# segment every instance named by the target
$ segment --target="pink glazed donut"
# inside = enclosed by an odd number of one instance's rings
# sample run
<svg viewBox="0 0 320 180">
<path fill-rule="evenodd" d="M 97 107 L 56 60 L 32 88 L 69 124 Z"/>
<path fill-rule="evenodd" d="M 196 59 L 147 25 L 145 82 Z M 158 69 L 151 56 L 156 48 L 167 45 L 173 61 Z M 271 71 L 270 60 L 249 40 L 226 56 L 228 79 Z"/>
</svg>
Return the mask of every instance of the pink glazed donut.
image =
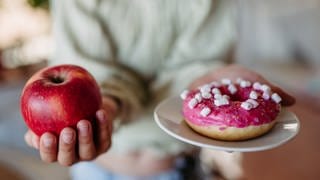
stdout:
<svg viewBox="0 0 320 180">
<path fill-rule="evenodd" d="M 204 85 L 193 91 L 184 90 L 180 95 L 183 100 L 183 106 L 182 110 L 185 121 L 193 130 L 205 136 L 220 140 L 232 141 L 247 140 L 267 133 L 274 125 L 281 108 L 281 98 L 277 93 L 273 93 L 269 86 L 258 82 L 253 83 L 240 78 L 234 83 L 229 79 L 221 79 L 221 82 L 213 82 Z"/>
</svg>

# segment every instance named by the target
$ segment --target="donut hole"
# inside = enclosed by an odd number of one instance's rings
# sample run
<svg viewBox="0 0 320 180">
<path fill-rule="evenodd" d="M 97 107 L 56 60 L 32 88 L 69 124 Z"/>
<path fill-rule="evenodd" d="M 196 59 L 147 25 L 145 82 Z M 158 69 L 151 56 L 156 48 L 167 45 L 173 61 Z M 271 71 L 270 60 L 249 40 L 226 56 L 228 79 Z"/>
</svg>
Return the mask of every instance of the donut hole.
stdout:
<svg viewBox="0 0 320 180">
<path fill-rule="evenodd" d="M 230 101 L 239 102 L 243 102 L 250 98 L 249 97 L 251 90 L 250 88 L 242 88 L 238 86 L 237 87 L 237 92 L 233 94 L 231 94 L 229 90 L 228 91 L 227 87 L 221 87 L 220 90 L 222 93 L 223 94 L 228 95 L 230 97 Z"/>
</svg>

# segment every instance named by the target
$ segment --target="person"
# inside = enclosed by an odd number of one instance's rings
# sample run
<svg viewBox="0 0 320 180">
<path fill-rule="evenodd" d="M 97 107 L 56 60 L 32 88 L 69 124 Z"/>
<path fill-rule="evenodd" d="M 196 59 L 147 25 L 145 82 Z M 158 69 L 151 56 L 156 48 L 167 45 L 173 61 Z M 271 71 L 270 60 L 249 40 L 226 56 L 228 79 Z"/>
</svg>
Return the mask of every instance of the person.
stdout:
<svg viewBox="0 0 320 180">
<path fill-rule="evenodd" d="M 240 76 L 252 80 L 260 80 L 267 83 L 261 76 L 252 71 L 240 66 L 235 65 L 225 66 L 224 57 L 232 46 L 235 37 L 233 6 L 232 1 L 220 1 L 204 0 L 200 1 L 170 0 L 139 1 L 113 0 L 94 0 L 90 1 L 80 0 L 57 0 L 52 2 L 53 27 L 55 40 L 55 51 L 49 65 L 70 63 L 82 66 L 91 72 L 101 87 L 101 92 L 103 96 L 103 107 L 96 113 L 99 124 L 97 131 L 93 131 L 90 123 L 86 120 L 80 120 L 76 129 L 66 127 L 57 138 L 49 132 L 39 137 L 30 130 L 25 134 L 26 143 L 39 150 L 41 159 L 46 162 L 57 162 L 66 166 L 71 166 L 71 178 L 76 179 L 183 179 L 183 173 L 179 172 L 180 160 L 187 155 L 196 153 L 199 149 L 193 146 L 179 141 L 164 133 L 156 124 L 153 119 L 153 111 L 155 106 L 167 97 L 179 94 L 185 88 L 194 88 L 206 82 L 223 77 L 235 78 Z M 271 86 L 283 97 L 285 105 L 290 105 L 294 103 L 294 99 L 276 86 Z M 98 143 L 93 141 L 94 132 L 98 137 Z"/>
</svg>

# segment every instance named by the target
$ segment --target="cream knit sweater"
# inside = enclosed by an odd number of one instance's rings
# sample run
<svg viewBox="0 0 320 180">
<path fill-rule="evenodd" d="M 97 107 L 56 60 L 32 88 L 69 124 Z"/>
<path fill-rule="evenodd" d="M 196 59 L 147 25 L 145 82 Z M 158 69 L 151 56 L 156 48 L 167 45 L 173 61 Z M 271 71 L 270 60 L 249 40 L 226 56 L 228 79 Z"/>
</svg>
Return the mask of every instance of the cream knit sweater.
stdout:
<svg viewBox="0 0 320 180">
<path fill-rule="evenodd" d="M 55 49 L 51 64 L 71 63 L 82 66 L 90 71 L 99 83 L 103 94 L 113 96 L 121 101 L 122 113 L 119 119 L 124 122 L 131 121 L 122 125 L 114 132 L 112 149 L 118 152 L 143 148 L 149 148 L 157 152 L 161 155 L 178 153 L 185 149 L 186 145 L 168 136 L 157 127 L 152 117 L 154 106 L 166 97 L 176 95 L 197 77 L 222 64 L 221 59 L 231 44 L 234 37 L 234 9 L 232 1 L 226 0 L 222 1 L 202 0 L 53 0 L 52 5 L 53 19 L 54 23 Z"/>
</svg>

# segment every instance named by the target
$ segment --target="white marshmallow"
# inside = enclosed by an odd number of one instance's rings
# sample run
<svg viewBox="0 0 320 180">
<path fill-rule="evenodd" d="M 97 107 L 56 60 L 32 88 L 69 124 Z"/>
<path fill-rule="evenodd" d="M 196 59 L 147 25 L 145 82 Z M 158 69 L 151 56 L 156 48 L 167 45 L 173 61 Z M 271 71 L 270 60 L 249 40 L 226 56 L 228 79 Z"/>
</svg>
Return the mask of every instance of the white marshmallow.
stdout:
<svg viewBox="0 0 320 180">
<path fill-rule="evenodd" d="M 222 85 L 218 82 L 214 81 L 210 83 L 211 86 L 216 87 L 220 87 Z"/>
<path fill-rule="evenodd" d="M 237 78 L 236 83 L 239 84 L 243 81 L 245 81 L 241 78 Z"/>
<path fill-rule="evenodd" d="M 253 105 L 253 108 L 255 108 L 260 104 L 258 102 L 253 99 L 249 99 L 245 101 Z"/>
<path fill-rule="evenodd" d="M 190 100 L 188 104 L 188 106 L 191 110 L 192 109 L 198 104 L 198 101 L 197 100 L 193 98 L 193 99 Z"/>
<path fill-rule="evenodd" d="M 204 117 L 206 117 L 211 113 L 211 109 L 207 107 L 203 108 L 200 112 L 200 115 Z"/>
<path fill-rule="evenodd" d="M 262 85 L 258 82 L 256 82 L 253 84 L 253 88 L 256 90 L 260 90 Z"/>
<path fill-rule="evenodd" d="M 188 90 L 186 90 L 182 91 L 182 93 L 180 95 L 181 99 L 185 100 L 189 92 Z"/>
<path fill-rule="evenodd" d="M 268 85 L 264 84 L 261 86 L 261 90 L 265 92 L 270 92 L 271 90 L 271 89 Z"/>
<path fill-rule="evenodd" d="M 231 80 L 227 78 L 223 78 L 222 80 L 221 78 L 221 83 L 225 85 L 227 85 L 231 84 Z"/>
<path fill-rule="evenodd" d="M 237 88 L 232 84 L 229 84 L 228 89 L 231 94 L 235 94 L 237 92 Z"/>
<path fill-rule="evenodd" d="M 194 98 L 199 102 L 201 102 L 202 101 L 202 97 L 200 93 L 197 93 Z"/>
<path fill-rule="evenodd" d="M 208 84 L 206 84 L 200 87 L 200 89 L 201 93 L 206 92 L 210 92 L 211 90 L 211 86 Z"/>
<path fill-rule="evenodd" d="M 221 94 L 215 94 L 214 97 L 215 99 L 219 99 L 223 97 L 222 96 Z"/>
<path fill-rule="evenodd" d="M 215 107 L 216 106 L 220 106 L 220 102 L 219 99 L 215 99 L 214 102 Z"/>
<path fill-rule="evenodd" d="M 229 100 L 231 98 L 227 95 L 222 95 L 222 98 Z"/>
<path fill-rule="evenodd" d="M 274 102 L 279 103 L 280 103 L 282 99 L 281 98 L 277 93 L 273 93 L 271 97 Z"/>
<path fill-rule="evenodd" d="M 214 94 L 221 94 L 221 91 L 217 88 L 213 88 L 211 92 Z"/>
<path fill-rule="evenodd" d="M 224 98 L 219 98 L 221 99 L 216 99 L 214 100 L 214 104 L 217 106 L 228 105 L 229 103 L 228 99 Z"/>
<path fill-rule="evenodd" d="M 258 97 L 258 93 L 255 91 L 251 91 L 249 95 L 250 98 L 253 99 L 257 99 Z"/>
<path fill-rule="evenodd" d="M 247 87 L 251 86 L 251 82 L 250 81 L 246 81 L 244 80 L 240 82 L 240 87 L 244 88 Z"/>
<path fill-rule="evenodd" d="M 246 110 L 249 110 L 253 108 L 253 105 L 251 103 L 247 102 L 242 102 L 241 105 L 242 108 Z"/>
<path fill-rule="evenodd" d="M 211 92 L 202 92 L 201 95 L 204 99 L 208 99 L 212 97 L 213 96 L 209 93 Z"/>
<path fill-rule="evenodd" d="M 263 92 L 262 98 L 266 100 L 269 100 L 270 99 L 270 95 L 269 92 Z"/>
</svg>

